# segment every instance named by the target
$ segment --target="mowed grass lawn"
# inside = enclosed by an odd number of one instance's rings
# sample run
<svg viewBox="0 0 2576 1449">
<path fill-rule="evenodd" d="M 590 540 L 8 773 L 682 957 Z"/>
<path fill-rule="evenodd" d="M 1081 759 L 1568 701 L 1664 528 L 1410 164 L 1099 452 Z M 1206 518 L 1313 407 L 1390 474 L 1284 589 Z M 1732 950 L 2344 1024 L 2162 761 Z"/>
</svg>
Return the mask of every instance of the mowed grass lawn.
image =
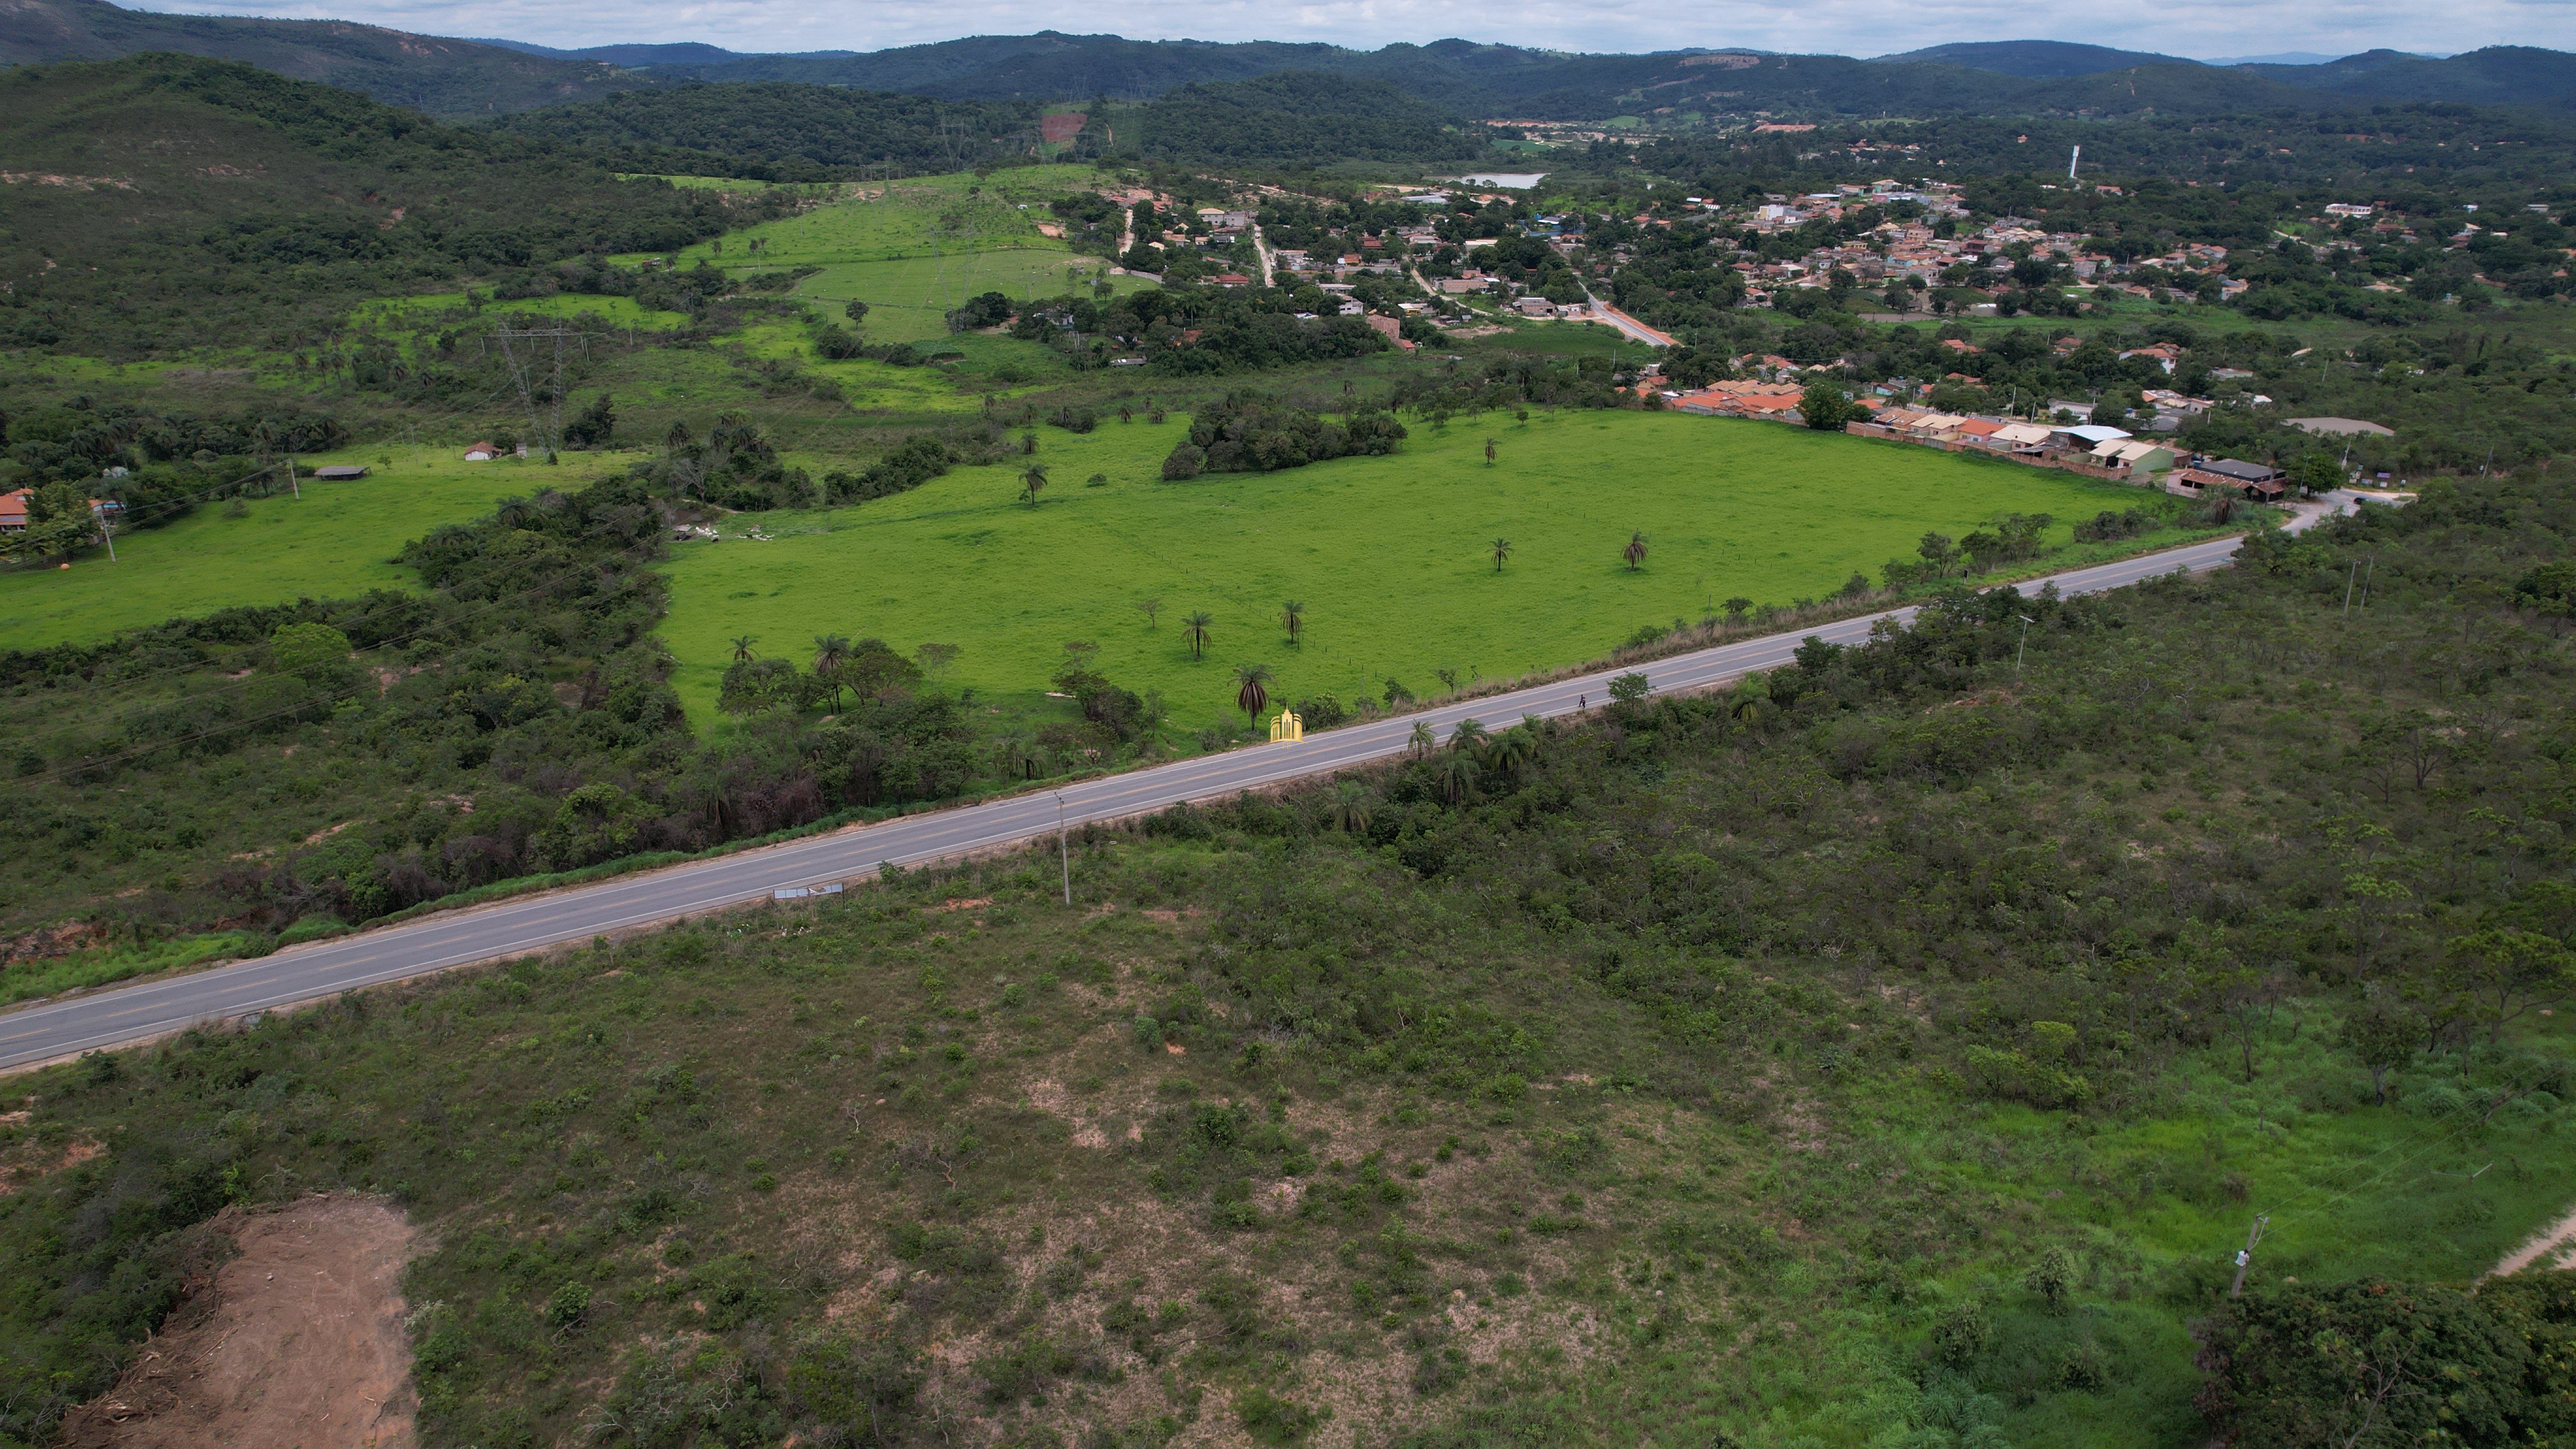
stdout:
<svg viewBox="0 0 2576 1449">
<path fill-rule="evenodd" d="M 1412 427 L 1404 453 L 1274 473 L 1160 482 L 1159 465 L 1186 425 L 1105 422 L 1089 436 L 1042 428 L 1038 458 L 1052 473 L 1037 509 L 1020 502 L 1017 464 L 960 470 L 908 494 L 844 510 L 737 517 L 723 542 L 680 545 L 668 566 L 675 594 L 664 632 L 681 663 L 678 685 L 695 718 L 708 719 L 734 636 L 755 635 L 763 653 L 805 661 L 817 633 L 880 637 L 908 652 L 928 641 L 960 646 L 955 680 L 1002 694 L 1042 690 L 1071 639 L 1098 643 L 1100 667 L 1131 689 L 1162 691 L 1174 723 L 1193 728 L 1224 716 L 1234 700 L 1233 665 L 1269 663 L 1275 697 L 1381 694 L 1388 676 L 1429 694 L 1445 667 L 1459 678 L 1508 676 L 1600 657 L 1643 625 L 1697 619 L 1735 595 L 1775 604 L 1832 593 L 1849 575 L 1910 554 L 1927 528 L 1957 536 L 2006 512 L 2051 512 L 2061 542 L 2076 518 L 2137 501 L 2135 490 L 2047 471 L 1763 423 L 1670 414 L 1573 412 Z M 1207 657 L 1191 659 L 1181 621 L 1202 608 L 1215 618 Z M 1278 615 L 1290 598 L 1306 606 L 1302 643 L 1288 645 Z M 1644 569 L 1629 572 L 1620 558 L 1633 530 L 1651 542 Z M 1514 545 L 1500 574 L 1490 554 L 1497 536 Z M 1158 628 L 1136 605 L 1161 599 Z M 1486 438 L 1496 439 L 1498 464 L 1483 462 Z M 729 536 L 755 527 L 767 542 Z"/>
<path fill-rule="evenodd" d="M 392 562 L 405 544 L 440 525 L 474 519 L 505 495 L 528 495 L 546 486 L 571 488 L 625 466 L 631 454 L 565 454 L 557 467 L 520 460 L 470 465 L 456 459 L 457 448 L 366 450 L 302 460 L 306 468 L 333 463 L 365 463 L 371 476 L 349 483 L 304 482 L 300 501 L 288 494 L 245 501 L 243 517 L 227 517 L 227 504 L 211 503 L 167 526 L 119 535 L 114 564 L 102 553 L 83 554 L 70 569 L 26 569 L 0 574 L 0 650 L 104 639 L 123 631 L 233 606 L 287 603 L 301 597 L 349 597 L 377 587 L 418 590 L 414 572 Z"/>
</svg>

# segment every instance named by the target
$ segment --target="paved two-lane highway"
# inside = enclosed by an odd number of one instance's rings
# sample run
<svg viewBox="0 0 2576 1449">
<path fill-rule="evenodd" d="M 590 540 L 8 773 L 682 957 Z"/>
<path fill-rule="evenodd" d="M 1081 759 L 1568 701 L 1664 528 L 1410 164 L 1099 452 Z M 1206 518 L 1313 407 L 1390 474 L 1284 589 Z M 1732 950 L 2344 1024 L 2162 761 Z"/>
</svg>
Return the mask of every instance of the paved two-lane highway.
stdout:
<svg viewBox="0 0 2576 1449">
<path fill-rule="evenodd" d="M 1038 839 L 1058 829 L 1059 796 L 1066 823 L 1113 819 L 1358 765 L 1403 751 L 1417 721 L 1428 720 L 1443 738 L 1468 717 L 1504 726 L 1526 715 L 1558 716 L 1607 703 L 1612 670 L 1332 730 L 1298 744 L 1251 747 L 986 803 L 871 824 L 647 873 L 420 919 L 197 973 L 35 1005 L 0 1017 L 0 1072 L 349 991 L 711 911 L 770 896 L 777 889 L 871 877 L 882 862 L 911 866 Z M 1643 668 L 1657 692 L 1703 688 L 1788 662 L 1804 637 L 1859 643 L 1880 618 L 1911 619 L 1911 607 L 1657 660 Z M 2239 547 L 2231 537 L 2028 582 L 2026 591 L 2051 582 L 2070 595 L 2122 587 L 2154 575 L 2220 567 Z"/>
</svg>

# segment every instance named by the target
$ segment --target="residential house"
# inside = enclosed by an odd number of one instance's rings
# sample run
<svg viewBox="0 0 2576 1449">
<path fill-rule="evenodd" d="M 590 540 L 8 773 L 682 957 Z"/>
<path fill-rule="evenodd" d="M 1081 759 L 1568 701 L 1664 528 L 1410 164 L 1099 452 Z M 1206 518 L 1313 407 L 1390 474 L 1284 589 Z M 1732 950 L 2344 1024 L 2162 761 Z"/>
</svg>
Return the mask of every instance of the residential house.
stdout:
<svg viewBox="0 0 2576 1449">
<path fill-rule="evenodd" d="M 2143 357 L 2157 362 L 2161 369 L 2169 374 L 2174 371 L 2180 356 L 2181 349 L 2171 344 L 2155 344 L 2150 346 L 2125 350 L 2118 354 L 2121 360 Z"/>
<path fill-rule="evenodd" d="M 2104 443 L 2125 440 L 2133 436 L 2126 431 L 2105 425 L 2079 424 L 2052 428 L 2049 446 L 2060 451 L 2087 453 Z"/>
<path fill-rule="evenodd" d="M 1397 319 L 1379 315 L 1371 315 L 1366 318 L 1367 325 L 1383 335 L 1400 351 L 1409 353 L 1417 350 L 1417 344 L 1400 336 L 1401 324 Z"/>
<path fill-rule="evenodd" d="M 489 461 L 499 456 L 501 450 L 491 443 L 481 442 L 470 446 L 464 453 L 464 460 L 471 462 Z"/>
<path fill-rule="evenodd" d="M 2194 457 L 2188 466 L 2176 470 L 2168 483 L 2168 490 L 2192 496 L 2211 486 L 2240 492 L 2249 498 L 2265 502 L 2276 502 L 2288 493 L 2288 485 L 2282 470 L 2267 465 L 2226 458 Z"/>
<path fill-rule="evenodd" d="M 5 494 L 0 494 L 0 533 L 22 533 L 29 525 L 30 501 L 33 488 L 22 488 Z M 89 499 L 89 507 L 94 517 L 104 517 L 108 514 L 123 511 L 123 505 L 117 500 Z"/>
<path fill-rule="evenodd" d="M 2087 453 L 2087 461 L 2096 466 L 2114 470 L 2127 477 L 2140 480 L 2173 467 L 2174 455 L 2168 447 L 2141 439 L 2132 438 L 2104 443 Z"/>
</svg>

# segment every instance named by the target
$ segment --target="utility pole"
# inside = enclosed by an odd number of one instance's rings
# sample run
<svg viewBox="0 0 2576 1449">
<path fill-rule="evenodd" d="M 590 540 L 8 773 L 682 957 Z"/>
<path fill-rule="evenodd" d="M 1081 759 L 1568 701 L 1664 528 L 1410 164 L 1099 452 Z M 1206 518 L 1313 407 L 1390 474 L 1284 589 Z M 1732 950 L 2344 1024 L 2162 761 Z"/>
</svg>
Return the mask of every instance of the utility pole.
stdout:
<svg viewBox="0 0 2576 1449">
<path fill-rule="evenodd" d="M 2250 1263 L 2253 1251 L 2264 1234 L 2268 1223 L 2268 1215 L 2257 1215 L 2249 1231 L 2246 1247 L 2237 1254 L 2235 1262 L 2236 1270 L 2229 1292 L 2229 1298 L 2241 1298 L 2242 1288 Z"/>
<path fill-rule="evenodd" d="M 300 501 L 300 487 L 294 462 L 291 453 L 286 458 L 285 466 L 290 482 L 291 491 L 295 500 Z"/>
<path fill-rule="evenodd" d="M 112 564 L 116 562 L 116 556 L 113 544 L 112 531 L 113 511 L 102 511 L 99 516 L 101 527 L 101 541 L 105 544 Z"/>
<path fill-rule="evenodd" d="M 2016 677 L 2020 675 L 2026 650 L 2028 629 L 2035 621 L 2027 616 L 2015 615 L 2025 627 L 2021 632 L 2020 641 L 2016 656 Z"/>
<path fill-rule="evenodd" d="M 2361 582 L 2360 607 L 2366 611 L 2372 576 L 2375 572 L 2375 556 L 2364 564 Z"/>
<path fill-rule="evenodd" d="M 2347 594 L 2342 613 L 2347 620 L 2351 611 L 2355 588 L 2359 577 L 2359 561 L 2355 560 L 2350 563 L 2348 570 Z"/>
<path fill-rule="evenodd" d="M 1072 904 L 1069 869 L 1069 847 L 1065 822 L 1063 797 L 1060 790 L 1049 792 L 1054 795 L 1059 808 L 1059 832 L 1060 860 L 1063 876 L 1063 891 L 1065 903 L 1069 908 Z"/>
</svg>

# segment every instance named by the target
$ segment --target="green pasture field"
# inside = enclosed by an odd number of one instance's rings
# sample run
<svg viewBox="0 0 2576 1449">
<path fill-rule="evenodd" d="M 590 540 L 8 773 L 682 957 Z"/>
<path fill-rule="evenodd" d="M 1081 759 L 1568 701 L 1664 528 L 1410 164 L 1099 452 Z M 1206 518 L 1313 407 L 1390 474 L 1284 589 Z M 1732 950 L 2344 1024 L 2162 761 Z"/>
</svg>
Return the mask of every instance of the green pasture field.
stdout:
<svg viewBox="0 0 2576 1449">
<path fill-rule="evenodd" d="M 19 569 L 0 574 L 0 650 L 104 639 L 120 632 L 233 606 L 281 603 L 301 597 L 349 597 L 373 588 L 416 588 L 412 571 L 391 562 L 405 544 L 438 526 L 482 515 L 498 499 L 548 486 L 573 487 L 621 468 L 630 459 L 617 453 L 565 454 L 554 468 L 524 459 L 465 464 L 457 447 L 423 445 L 417 448 L 359 448 L 300 460 L 304 468 L 362 462 L 373 470 L 367 479 L 345 483 L 303 482 L 301 500 L 287 493 L 243 501 L 243 516 L 229 516 L 227 503 L 205 504 L 175 523 L 119 536 L 114 564 L 103 553 L 82 555 L 70 569 Z"/>
<path fill-rule="evenodd" d="M 675 592 L 665 634 L 681 663 L 676 683 L 696 718 L 708 718 L 734 636 L 753 635 L 767 653 L 801 659 L 818 633 L 882 638 L 907 652 L 928 641 L 959 645 L 958 682 L 1005 694 L 1043 689 L 1069 639 L 1098 643 L 1100 668 L 1130 689 L 1162 691 L 1176 725 L 1215 723 L 1232 710 L 1235 664 L 1269 663 L 1274 697 L 1378 695 L 1391 675 L 1420 695 L 1437 692 L 1444 667 L 1462 683 L 1599 658 L 1643 625 L 1702 619 L 1737 594 L 1767 604 L 1830 595 L 1849 575 L 1910 554 L 1927 528 L 1959 536 L 2005 512 L 2052 512 L 2063 543 L 2074 519 L 2137 501 L 2136 491 L 2071 475 L 1764 424 L 1670 414 L 1542 413 L 1438 430 L 1416 423 L 1404 453 L 1275 473 L 1161 482 L 1160 460 L 1184 435 L 1184 423 L 1105 422 L 1089 436 L 1041 427 L 1037 457 L 1052 473 L 1036 509 L 1019 502 L 1018 463 L 960 470 L 910 493 L 850 509 L 740 517 L 722 542 L 680 545 L 668 568 Z M 1216 620 L 1205 659 L 1190 658 L 1181 621 L 1202 608 Z M 1289 598 L 1305 604 L 1304 640 L 1288 645 L 1277 616 Z M 1633 530 L 1651 541 L 1645 567 L 1630 572 L 1620 558 Z M 1489 554 L 1497 536 L 1514 542 L 1502 573 Z M 1162 600 L 1155 626 L 1135 605 Z M 1499 463 L 1482 461 L 1487 437 L 1497 440 Z"/>
<path fill-rule="evenodd" d="M 977 249 L 1002 249 L 1051 242 L 1038 233 L 1036 222 L 1053 219 L 1045 204 L 1069 192 L 1105 185 L 1109 179 L 1092 167 L 1057 165 L 1011 169 L 982 178 L 969 173 L 899 180 L 888 187 L 859 188 L 854 195 L 688 247 L 676 254 L 684 268 L 704 259 L 730 268 L 752 269 L 927 256 L 934 242 L 943 253 Z M 622 264 L 639 265 L 648 254 L 630 254 L 611 259 Z"/>
<path fill-rule="evenodd" d="M 793 183 L 776 183 L 754 179 L 692 176 L 649 173 L 620 173 L 617 178 L 622 181 L 637 180 L 661 180 L 679 189 L 708 190 L 741 193 L 755 193 L 766 190 L 775 185 Z"/>
<path fill-rule="evenodd" d="M 594 317 L 616 328 L 657 331 L 677 329 L 688 324 L 687 314 L 646 309 L 630 297 L 559 294 L 545 297 L 483 302 L 480 312 L 549 320 L 565 320 L 582 316 Z M 451 292 L 386 299 L 361 305 L 352 312 L 351 324 L 393 329 L 433 328 L 468 314 L 473 308 L 463 293 Z"/>
<path fill-rule="evenodd" d="M 869 302 L 868 336 L 878 342 L 917 342 L 946 336 L 944 314 L 971 296 L 992 290 L 1023 298 L 1072 290 L 1065 268 L 1082 265 L 1087 273 L 1106 263 L 1077 256 L 1064 242 L 1041 235 L 1036 223 L 1053 217 L 1046 203 L 1069 192 L 1107 184 L 1108 178 L 1089 166 L 1051 165 L 1005 170 L 982 178 L 969 173 L 901 180 L 888 187 L 854 188 L 842 199 L 686 248 L 677 255 L 683 268 L 708 260 L 740 276 L 805 266 L 824 269 L 800 281 L 794 293 L 836 315 L 850 299 Z M 640 254 L 612 259 L 639 266 L 646 258 Z M 1116 278 L 1123 291 L 1144 285 L 1132 279 Z"/>
<path fill-rule="evenodd" d="M 846 302 L 855 299 L 870 304 L 864 331 L 871 342 L 917 342 L 947 338 L 946 313 L 974 295 L 998 290 L 1018 301 L 1077 292 L 1087 296 L 1103 262 L 1078 256 L 1055 241 L 1043 239 L 1015 249 L 988 249 L 937 257 L 831 263 L 798 283 L 792 295 L 817 303 L 826 314 L 838 318 Z M 1129 293 L 1150 285 L 1142 279 L 1123 275 L 1107 278 L 1118 293 Z M 1068 268 L 1080 268 L 1080 280 L 1068 278 Z"/>
</svg>

